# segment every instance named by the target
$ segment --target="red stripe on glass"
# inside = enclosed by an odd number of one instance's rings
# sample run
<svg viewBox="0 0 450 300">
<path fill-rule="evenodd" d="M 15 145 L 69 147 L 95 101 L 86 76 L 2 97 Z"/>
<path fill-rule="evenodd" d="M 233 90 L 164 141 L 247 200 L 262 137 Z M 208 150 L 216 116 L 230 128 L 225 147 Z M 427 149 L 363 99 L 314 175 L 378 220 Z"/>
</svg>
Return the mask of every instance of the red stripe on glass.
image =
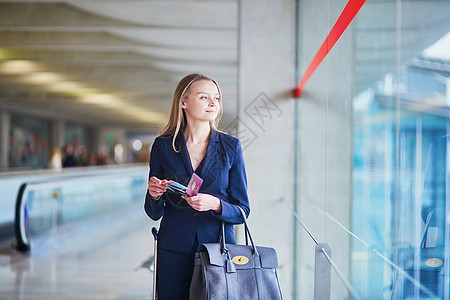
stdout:
<svg viewBox="0 0 450 300">
<path fill-rule="evenodd" d="M 367 0 L 349 0 L 346 6 L 328 35 L 309 65 L 300 81 L 296 87 L 294 91 L 294 96 L 299 97 L 303 90 L 304 86 L 314 72 L 328 54 L 338 40 L 366 1 Z"/>
</svg>

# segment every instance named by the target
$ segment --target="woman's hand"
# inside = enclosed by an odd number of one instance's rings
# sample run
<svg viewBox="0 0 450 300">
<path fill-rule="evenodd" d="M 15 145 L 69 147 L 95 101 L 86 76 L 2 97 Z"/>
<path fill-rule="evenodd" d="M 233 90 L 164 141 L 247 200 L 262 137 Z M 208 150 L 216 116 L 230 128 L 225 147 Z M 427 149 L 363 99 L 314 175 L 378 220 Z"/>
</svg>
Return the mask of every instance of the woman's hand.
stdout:
<svg viewBox="0 0 450 300">
<path fill-rule="evenodd" d="M 152 176 L 148 182 L 148 190 L 151 197 L 155 200 L 159 199 L 160 196 L 166 191 L 167 187 L 167 185 L 173 182 L 173 181 L 164 180 L 166 179 L 161 180 L 154 176 Z"/>
<path fill-rule="evenodd" d="M 195 196 L 190 197 L 186 195 L 182 196 L 192 208 L 198 211 L 207 211 L 212 210 L 218 214 L 221 214 L 222 209 L 221 202 L 218 198 L 208 194 L 207 194 L 200 193 Z"/>
</svg>

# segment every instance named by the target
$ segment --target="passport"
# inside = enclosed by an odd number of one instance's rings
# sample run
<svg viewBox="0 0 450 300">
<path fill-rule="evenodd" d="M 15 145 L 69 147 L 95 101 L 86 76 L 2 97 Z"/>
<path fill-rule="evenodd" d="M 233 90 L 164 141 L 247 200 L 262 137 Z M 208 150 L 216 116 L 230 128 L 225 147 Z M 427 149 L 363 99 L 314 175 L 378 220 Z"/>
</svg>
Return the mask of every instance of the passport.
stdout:
<svg viewBox="0 0 450 300">
<path fill-rule="evenodd" d="M 194 172 L 189 182 L 186 190 L 186 194 L 191 197 L 197 195 L 201 186 L 203 182 L 203 180 L 195 173 Z"/>
<path fill-rule="evenodd" d="M 201 186 L 203 182 L 203 180 L 195 173 L 194 172 L 191 178 L 187 186 L 187 187 L 177 182 L 172 182 L 171 184 L 167 185 L 167 190 L 176 193 L 180 195 L 187 195 L 191 197 L 197 195 Z"/>
</svg>

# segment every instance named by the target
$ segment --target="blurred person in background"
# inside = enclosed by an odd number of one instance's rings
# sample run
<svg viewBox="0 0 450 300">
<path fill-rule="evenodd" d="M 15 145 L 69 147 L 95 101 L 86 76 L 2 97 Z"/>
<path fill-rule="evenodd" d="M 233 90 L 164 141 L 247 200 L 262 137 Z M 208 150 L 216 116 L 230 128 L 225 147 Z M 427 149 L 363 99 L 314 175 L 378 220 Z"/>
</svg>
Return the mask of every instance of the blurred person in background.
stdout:
<svg viewBox="0 0 450 300">
<path fill-rule="evenodd" d="M 72 146 L 67 144 L 63 146 L 63 167 L 76 167 L 77 165 L 77 163 L 74 155 L 74 151 Z"/>
<path fill-rule="evenodd" d="M 54 169 L 58 170 L 62 169 L 62 157 L 61 152 L 58 147 L 55 147 L 52 149 L 51 158 L 48 165 L 50 169 Z"/>
</svg>

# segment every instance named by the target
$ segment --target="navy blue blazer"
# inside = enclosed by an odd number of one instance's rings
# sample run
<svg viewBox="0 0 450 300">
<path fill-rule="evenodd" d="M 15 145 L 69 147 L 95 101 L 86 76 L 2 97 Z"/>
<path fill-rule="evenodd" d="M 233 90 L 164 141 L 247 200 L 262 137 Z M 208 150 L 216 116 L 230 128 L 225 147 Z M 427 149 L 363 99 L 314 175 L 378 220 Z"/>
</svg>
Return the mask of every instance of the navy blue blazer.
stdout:
<svg viewBox="0 0 450 300">
<path fill-rule="evenodd" d="M 243 223 L 239 209 L 234 205 L 238 205 L 249 215 L 250 210 L 247 192 L 247 182 L 242 150 L 239 140 L 229 135 L 212 130 L 206 154 L 202 162 L 202 166 L 197 174 L 204 180 L 199 192 L 212 195 L 220 199 L 222 206 L 222 214 L 217 214 L 213 211 L 198 212 L 189 206 L 182 208 L 173 204 L 183 199 L 177 194 L 166 191 L 158 201 L 154 201 L 147 190 L 144 208 L 150 219 L 157 220 L 162 217 L 158 238 L 158 246 L 165 249 L 182 253 L 189 253 L 196 250 L 194 248 L 196 237 L 199 244 L 204 243 L 213 243 L 218 241 L 222 219 L 225 223 L 225 235 L 227 243 L 235 243 L 233 224 Z M 160 179 L 174 180 L 182 184 L 187 185 L 194 171 L 192 167 L 184 136 L 181 131 L 175 141 L 176 148 L 179 152 L 174 151 L 172 144 L 173 136 L 160 136 L 155 139 L 150 156 L 150 167 L 149 178 L 154 176 Z"/>
</svg>

